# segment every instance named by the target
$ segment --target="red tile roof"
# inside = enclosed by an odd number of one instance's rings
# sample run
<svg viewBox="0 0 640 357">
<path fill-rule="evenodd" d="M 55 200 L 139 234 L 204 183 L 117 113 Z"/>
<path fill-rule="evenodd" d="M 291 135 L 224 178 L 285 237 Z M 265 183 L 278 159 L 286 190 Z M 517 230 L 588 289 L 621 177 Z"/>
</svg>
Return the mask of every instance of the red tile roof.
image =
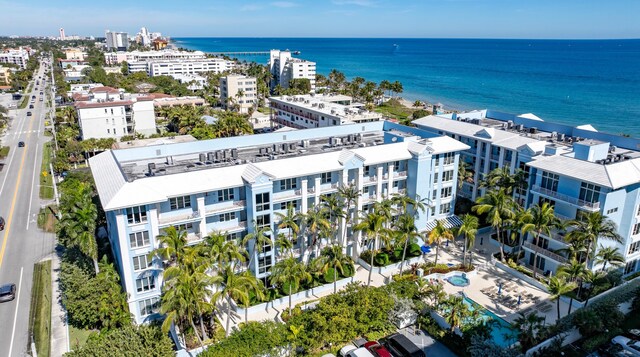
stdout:
<svg viewBox="0 0 640 357">
<path fill-rule="evenodd" d="M 100 87 L 96 87 L 91 89 L 90 92 L 93 93 L 104 93 L 102 92 L 111 93 L 119 93 L 119 90 L 115 88 L 104 86 Z"/>
</svg>

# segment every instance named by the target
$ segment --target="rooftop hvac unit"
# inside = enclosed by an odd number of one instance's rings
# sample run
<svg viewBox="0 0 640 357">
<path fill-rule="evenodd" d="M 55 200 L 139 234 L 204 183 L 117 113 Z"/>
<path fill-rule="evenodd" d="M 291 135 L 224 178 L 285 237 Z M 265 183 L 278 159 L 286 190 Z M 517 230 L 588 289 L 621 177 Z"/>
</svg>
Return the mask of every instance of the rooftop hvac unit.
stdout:
<svg viewBox="0 0 640 357">
<path fill-rule="evenodd" d="M 529 130 L 530 133 L 533 134 L 537 133 L 537 128 L 535 127 L 531 127 Z"/>
<path fill-rule="evenodd" d="M 156 164 L 154 163 L 148 163 L 148 172 L 149 176 L 153 176 L 156 168 Z"/>
<path fill-rule="evenodd" d="M 303 140 L 302 143 L 302 147 L 304 148 L 308 148 L 310 144 L 309 140 Z"/>
<path fill-rule="evenodd" d="M 200 153 L 199 156 L 199 161 L 201 162 L 205 162 L 206 160 L 206 154 L 204 153 Z"/>
<path fill-rule="evenodd" d="M 521 132 L 522 131 L 524 130 L 524 126 L 523 124 L 519 124 L 518 126 L 517 124 L 517 130 Z"/>
<path fill-rule="evenodd" d="M 565 139 L 565 134 L 563 133 L 559 133 L 561 134 L 558 134 L 557 140 L 560 141 L 564 141 Z"/>
<path fill-rule="evenodd" d="M 513 121 L 509 120 L 508 122 L 507 120 L 508 129 L 511 129 L 513 126 Z"/>
<path fill-rule="evenodd" d="M 296 150 L 297 146 L 297 144 L 295 143 L 289 143 L 289 151 L 293 152 L 294 151 Z"/>
<path fill-rule="evenodd" d="M 609 147 L 609 152 L 612 153 L 610 152 L 615 152 L 617 148 L 617 147 L 612 145 L 612 146 Z"/>
<path fill-rule="evenodd" d="M 266 154 L 266 149 L 262 147 L 260 148 L 259 149 L 259 155 L 262 156 Z"/>
<path fill-rule="evenodd" d="M 238 158 L 238 151 L 235 147 L 234 149 L 231 149 L 231 158 L 235 160 L 236 159 Z"/>
<path fill-rule="evenodd" d="M 207 155 L 207 161 L 214 162 L 215 160 L 215 156 L 213 152 L 208 152 Z"/>
<path fill-rule="evenodd" d="M 358 133 L 356 137 L 357 137 L 357 142 L 360 142 L 358 143 L 362 142 L 363 137 L 361 133 Z"/>
<path fill-rule="evenodd" d="M 557 137 L 557 132 L 553 131 L 552 133 L 551 131 L 551 138 L 553 139 Z"/>
</svg>

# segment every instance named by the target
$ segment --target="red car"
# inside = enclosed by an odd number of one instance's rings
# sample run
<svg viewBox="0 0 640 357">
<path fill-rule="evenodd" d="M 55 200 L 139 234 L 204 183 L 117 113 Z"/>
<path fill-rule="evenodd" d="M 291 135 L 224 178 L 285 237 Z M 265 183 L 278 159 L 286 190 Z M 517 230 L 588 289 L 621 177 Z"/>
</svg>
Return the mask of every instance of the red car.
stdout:
<svg viewBox="0 0 640 357">
<path fill-rule="evenodd" d="M 393 357 L 393 356 L 386 348 L 375 341 L 370 341 L 366 343 L 365 343 L 363 347 L 364 347 L 371 352 L 374 356 L 379 357 Z"/>
</svg>

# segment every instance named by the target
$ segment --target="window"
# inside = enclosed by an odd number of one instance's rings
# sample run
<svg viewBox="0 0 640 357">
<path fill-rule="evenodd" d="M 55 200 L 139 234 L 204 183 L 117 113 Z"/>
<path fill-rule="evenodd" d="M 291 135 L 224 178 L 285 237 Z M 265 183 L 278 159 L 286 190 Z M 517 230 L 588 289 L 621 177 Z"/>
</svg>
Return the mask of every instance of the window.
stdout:
<svg viewBox="0 0 640 357">
<path fill-rule="evenodd" d="M 147 276 L 149 277 L 145 277 L 137 279 L 136 280 L 136 286 L 137 292 L 145 292 L 150 290 L 155 289 L 155 277 L 153 276 Z"/>
<path fill-rule="evenodd" d="M 224 189 L 218 191 L 218 201 L 226 201 L 233 200 L 234 198 L 234 193 L 233 189 Z"/>
<path fill-rule="evenodd" d="M 229 241 L 238 241 L 241 237 L 240 233 L 236 232 L 232 233 L 230 233 L 226 235 L 226 240 Z"/>
<path fill-rule="evenodd" d="M 169 199 L 170 205 L 170 210 L 174 210 L 192 207 L 191 206 L 191 197 L 189 196 L 179 196 L 181 197 L 177 197 L 171 198 Z"/>
<path fill-rule="evenodd" d="M 280 181 L 280 189 L 284 191 L 285 190 L 289 190 L 298 188 L 297 187 L 297 179 L 293 178 L 288 178 L 290 179 L 285 179 Z"/>
<path fill-rule="evenodd" d="M 446 165 L 450 165 L 454 163 L 455 159 L 455 153 L 451 152 L 449 153 L 447 153 L 443 154 L 443 164 Z"/>
<path fill-rule="evenodd" d="M 625 265 L 624 274 L 628 274 L 634 272 L 636 269 L 637 261 L 639 260 L 634 260 L 629 262 Z"/>
<path fill-rule="evenodd" d="M 450 213 L 451 207 L 451 203 L 440 204 L 440 211 L 439 209 L 440 214 L 446 214 Z"/>
<path fill-rule="evenodd" d="M 593 203 L 598 201 L 601 187 L 590 183 L 582 182 L 579 197 L 579 199 L 588 202 Z"/>
<path fill-rule="evenodd" d="M 110 134 L 110 129 L 107 129 L 107 133 Z"/>
<path fill-rule="evenodd" d="M 258 258 L 259 274 L 263 274 L 267 272 L 272 265 L 272 259 L 271 255 L 267 255 Z"/>
<path fill-rule="evenodd" d="M 193 224 L 191 223 L 186 223 L 182 224 L 176 225 L 173 227 L 179 232 L 191 230 L 193 228 Z"/>
<path fill-rule="evenodd" d="M 270 200 L 269 193 L 259 193 L 261 194 L 256 194 L 255 199 L 255 203 L 257 213 L 258 212 L 268 210 L 270 209 Z"/>
<path fill-rule="evenodd" d="M 440 155 L 435 155 L 435 165 L 436 167 L 439 166 L 439 161 Z"/>
<path fill-rule="evenodd" d="M 234 212 L 230 212 L 228 213 L 220 214 L 219 217 L 219 221 L 221 222 L 225 222 L 230 221 L 236 219 L 236 213 Z"/>
<path fill-rule="evenodd" d="M 298 201 L 296 200 L 293 201 L 283 202 L 279 204 L 280 208 L 280 210 L 287 210 L 289 206 L 292 206 L 294 211 L 296 211 L 298 208 Z"/>
<path fill-rule="evenodd" d="M 138 232 L 132 233 L 129 235 L 130 239 L 130 247 L 133 248 L 139 248 L 148 246 L 150 244 L 149 235 L 148 231 L 141 231 L 143 232 Z"/>
<path fill-rule="evenodd" d="M 441 189 L 441 198 L 447 198 L 452 196 L 452 187 L 446 187 Z"/>
<path fill-rule="evenodd" d="M 127 220 L 129 224 L 134 224 L 147 222 L 147 217 L 146 206 L 136 206 L 134 207 L 126 208 Z"/>
<path fill-rule="evenodd" d="M 366 176 L 370 176 L 371 166 L 364 166 L 364 171 L 363 175 Z"/>
<path fill-rule="evenodd" d="M 159 310 L 160 304 L 160 300 L 157 296 L 153 298 L 147 299 L 139 301 L 139 305 L 140 315 L 143 316 L 147 316 L 158 312 Z"/>
<path fill-rule="evenodd" d="M 268 215 L 261 215 L 256 217 L 256 224 L 258 228 L 269 227 L 270 227 L 270 215 L 266 214 Z"/>
<path fill-rule="evenodd" d="M 392 164 L 394 168 L 395 171 L 400 171 L 400 161 L 394 161 Z"/>
<path fill-rule="evenodd" d="M 331 182 L 331 176 L 332 178 L 331 172 L 321 173 L 321 184 L 326 184 Z"/>
<path fill-rule="evenodd" d="M 606 211 L 606 215 L 609 215 L 618 211 L 618 207 L 616 207 L 611 209 L 610 209 Z"/>
<path fill-rule="evenodd" d="M 445 182 L 449 182 L 453 180 L 454 178 L 454 172 L 453 170 L 450 170 L 443 172 L 443 176 L 442 181 Z"/>
<path fill-rule="evenodd" d="M 438 183 L 438 177 L 439 177 L 437 172 L 435 172 L 434 175 L 434 181 L 432 182 L 437 183 Z"/>
<path fill-rule="evenodd" d="M 632 254 L 637 252 L 640 251 L 640 241 L 639 241 L 631 244 L 629 248 L 628 254 Z"/>
<path fill-rule="evenodd" d="M 636 234 L 640 233 L 640 223 L 636 223 L 633 228 L 632 235 L 638 235 Z"/>
<path fill-rule="evenodd" d="M 437 189 L 434 189 L 432 192 L 432 200 L 435 200 L 437 197 Z"/>
<path fill-rule="evenodd" d="M 542 188 L 555 192 L 557 191 L 559 179 L 559 175 L 544 171 L 543 170 L 541 185 Z"/>
<path fill-rule="evenodd" d="M 151 263 L 152 263 L 150 259 L 147 259 L 147 255 L 142 255 L 138 256 L 132 258 L 133 262 L 134 271 L 137 271 L 145 269 L 151 267 Z"/>
</svg>

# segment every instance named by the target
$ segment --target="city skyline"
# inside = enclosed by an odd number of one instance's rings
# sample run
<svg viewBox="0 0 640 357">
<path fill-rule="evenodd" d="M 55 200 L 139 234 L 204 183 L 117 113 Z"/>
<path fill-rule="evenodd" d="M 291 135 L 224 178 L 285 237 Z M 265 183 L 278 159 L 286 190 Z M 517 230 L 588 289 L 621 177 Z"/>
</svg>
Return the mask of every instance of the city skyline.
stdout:
<svg viewBox="0 0 640 357">
<path fill-rule="evenodd" d="M 133 36 L 142 26 L 176 37 L 356 37 L 422 38 L 515 38 L 538 39 L 593 39 L 640 38 L 640 25 L 633 17 L 640 11 L 640 3 L 630 0 L 620 0 L 609 2 L 568 0 L 559 4 L 548 0 L 529 3 L 522 1 L 488 0 L 436 0 L 421 2 L 410 0 L 391 1 L 387 0 L 329 0 L 317 2 L 302 0 L 261 2 L 253 1 L 224 2 L 216 1 L 209 3 L 200 0 L 192 2 L 188 8 L 179 8 L 169 1 L 155 1 L 152 7 L 118 0 L 110 4 L 119 11 L 116 17 L 98 4 L 74 4 L 68 1 L 52 3 L 36 0 L 28 4 L 0 1 L 0 6 L 11 14 L 0 26 L 0 35 L 14 35 L 57 36 L 59 28 L 65 28 L 66 34 L 103 37 L 105 29 L 127 32 Z"/>
</svg>

